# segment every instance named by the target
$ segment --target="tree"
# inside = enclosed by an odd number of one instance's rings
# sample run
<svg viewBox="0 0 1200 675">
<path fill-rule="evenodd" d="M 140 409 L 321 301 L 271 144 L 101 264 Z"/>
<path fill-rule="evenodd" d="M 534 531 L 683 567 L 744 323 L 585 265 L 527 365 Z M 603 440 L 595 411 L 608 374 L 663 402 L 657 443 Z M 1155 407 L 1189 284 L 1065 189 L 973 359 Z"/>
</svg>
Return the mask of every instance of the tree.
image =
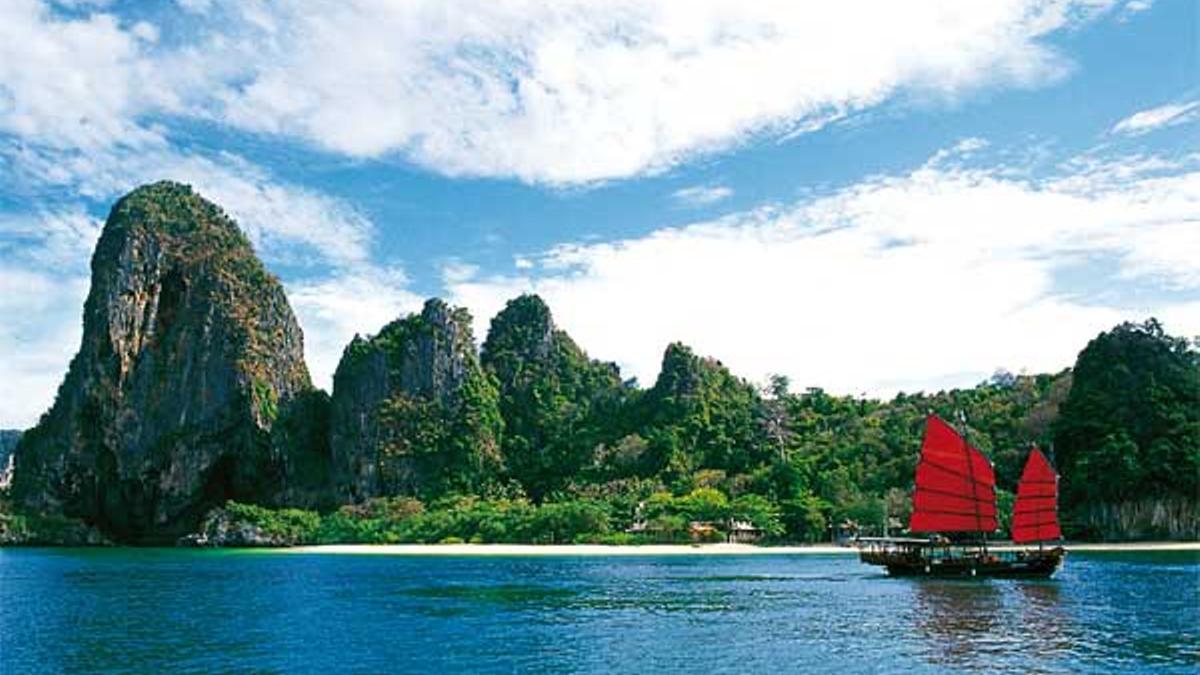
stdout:
<svg viewBox="0 0 1200 675">
<path fill-rule="evenodd" d="M 780 537 L 785 532 L 779 508 L 763 496 L 754 494 L 741 495 L 732 501 L 730 512 L 733 519 L 743 521 L 748 521 L 761 531 L 768 538 Z"/>
<path fill-rule="evenodd" d="M 731 513 L 729 500 L 722 492 L 713 488 L 697 488 L 687 495 L 677 500 L 679 511 L 693 521 L 714 522 L 723 522 L 728 519 Z"/>
<path fill-rule="evenodd" d="M 1068 509 L 1096 503 L 1117 503 L 1143 495 L 1165 496 L 1174 494 L 1193 500 L 1200 489 L 1200 357 L 1187 341 L 1167 335 L 1158 321 L 1151 319 L 1142 324 L 1124 323 L 1094 338 L 1079 355 L 1073 372 L 1073 383 L 1054 428 L 1055 451 L 1064 482 L 1063 499 Z"/>
</svg>

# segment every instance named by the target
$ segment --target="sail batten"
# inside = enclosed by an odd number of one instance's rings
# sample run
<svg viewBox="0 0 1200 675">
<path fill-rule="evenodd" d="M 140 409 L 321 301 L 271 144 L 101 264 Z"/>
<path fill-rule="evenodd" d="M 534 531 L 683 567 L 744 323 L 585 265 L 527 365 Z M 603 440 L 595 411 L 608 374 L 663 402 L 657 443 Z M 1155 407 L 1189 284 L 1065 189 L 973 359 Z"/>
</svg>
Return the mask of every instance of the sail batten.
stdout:
<svg viewBox="0 0 1200 675">
<path fill-rule="evenodd" d="M 912 514 L 909 529 L 914 532 L 989 532 L 997 530 L 994 470 L 985 456 L 947 423 L 932 414 L 927 419 L 920 460 L 917 466 Z"/>
<path fill-rule="evenodd" d="M 1057 515 L 1058 477 L 1043 454 L 1035 447 L 1030 453 L 1019 482 L 1012 520 L 1012 538 L 1015 543 L 1027 543 L 1061 539 L 1061 530 Z"/>
</svg>

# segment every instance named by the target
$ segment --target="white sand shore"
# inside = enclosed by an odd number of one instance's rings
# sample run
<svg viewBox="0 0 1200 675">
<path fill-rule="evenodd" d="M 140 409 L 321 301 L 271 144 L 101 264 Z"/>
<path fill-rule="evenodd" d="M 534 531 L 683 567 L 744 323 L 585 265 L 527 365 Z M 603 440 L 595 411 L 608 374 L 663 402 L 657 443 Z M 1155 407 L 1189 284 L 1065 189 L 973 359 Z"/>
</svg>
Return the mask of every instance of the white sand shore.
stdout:
<svg viewBox="0 0 1200 675">
<path fill-rule="evenodd" d="M 589 545 L 455 544 L 348 545 L 304 546 L 277 550 L 294 553 L 403 555 L 414 556 L 661 556 L 684 555 L 786 555 L 809 554 L 855 554 L 857 549 L 830 545 L 778 547 L 762 547 L 750 545 L 717 543 L 696 545 Z"/>
<path fill-rule="evenodd" d="M 700 555 L 851 555 L 858 553 L 856 548 L 828 545 L 763 547 L 743 544 L 657 545 L 625 546 L 599 545 L 529 545 L 507 544 L 405 544 L 401 545 L 338 545 L 306 546 L 274 550 L 286 553 L 424 556 L 655 556 Z M 1110 544 L 1096 543 L 1069 544 L 1065 546 L 1069 551 L 1086 552 L 1115 552 L 1200 551 L 1200 542 L 1139 542 Z"/>
<path fill-rule="evenodd" d="M 1195 551 L 1200 552 L 1200 540 L 1191 542 L 1144 542 L 1122 543 L 1082 543 L 1068 544 L 1064 547 L 1069 551 L 1090 552 L 1119 552 L 1123 551 L 1138 552 L 1173 551 Z"/>
</svg>

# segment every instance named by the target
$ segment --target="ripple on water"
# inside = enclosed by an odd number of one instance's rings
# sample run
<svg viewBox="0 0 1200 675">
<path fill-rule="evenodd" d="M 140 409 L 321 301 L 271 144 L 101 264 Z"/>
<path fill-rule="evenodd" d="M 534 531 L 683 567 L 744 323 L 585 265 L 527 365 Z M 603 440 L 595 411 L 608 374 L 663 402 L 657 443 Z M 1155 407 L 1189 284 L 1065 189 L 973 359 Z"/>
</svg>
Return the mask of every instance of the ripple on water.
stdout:
<svg viewBox="0 0 1200 675">
<path fill-rule="evenodd" d="M 108 551 L 101 554 L 0 550 L 0 671 L 35 672 L 148 671 L 170 662 L 174 670 L 494 672 L 807 671 L 923 673 L 970 670 L 1051 672 L 1144 671 L 1195 673 L 1200 666 L 1200 559 L 1073 554 L 1057 578 L 1047 581 L 890 579 L 845 557 L 420 559 L 383 556 L 214 556 L 184 552 Z"/>
</svg>

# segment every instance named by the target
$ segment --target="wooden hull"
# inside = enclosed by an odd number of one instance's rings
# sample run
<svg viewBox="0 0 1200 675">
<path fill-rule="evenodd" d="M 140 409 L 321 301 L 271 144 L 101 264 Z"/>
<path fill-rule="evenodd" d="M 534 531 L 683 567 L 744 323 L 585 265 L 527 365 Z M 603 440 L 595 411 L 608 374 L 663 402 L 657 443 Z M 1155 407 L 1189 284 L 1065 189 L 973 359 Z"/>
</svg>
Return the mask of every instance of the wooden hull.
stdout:
<svg viewBox="0 0 1200 675">
<path fill-rule="evenodd" d="M 1048 578 L 1060 567 L 1066 552 L 1060 547 L 1051 549 L 1024 551 L 1001 555 L 977 553 L 973 552 L 961 555 L 929 555 L 919 550 L 897 551 L 862 551 L 860 555 L 861 562 L 885 567 L 891 576 L 908 576 L 951 578 L 989 577 L 998 578 Z"/>
</svg>

